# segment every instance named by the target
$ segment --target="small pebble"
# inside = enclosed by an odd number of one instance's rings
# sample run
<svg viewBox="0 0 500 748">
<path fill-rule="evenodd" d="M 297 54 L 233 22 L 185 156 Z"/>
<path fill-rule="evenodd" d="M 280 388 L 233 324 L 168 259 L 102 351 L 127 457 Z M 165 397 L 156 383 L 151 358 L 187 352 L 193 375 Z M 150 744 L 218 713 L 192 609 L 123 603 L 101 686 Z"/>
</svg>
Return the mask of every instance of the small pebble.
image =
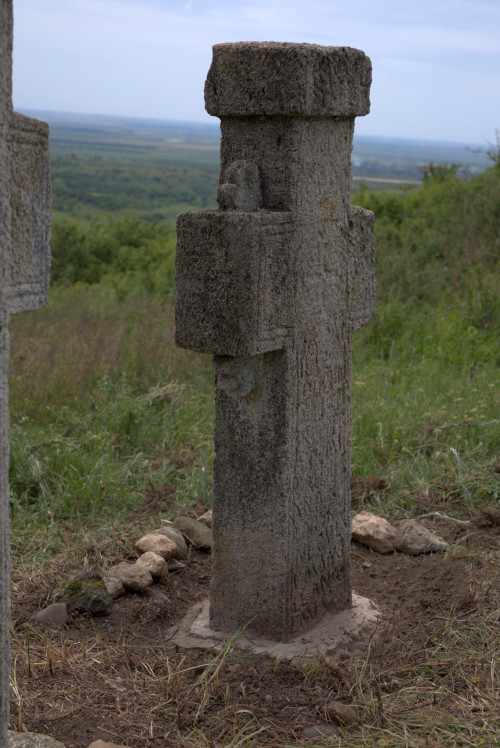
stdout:
<svg viewBox="0 0 500 748">
<path fill-rule="evenodd" d="M 123 584 L 120 580 L 115 577 L 105 576 L 103 578 L 104 584 L 109 595 L 114 599 L 124 594 L 125 594 L 125 588 Z"/>
<path fill-rule="evenodd" d="M 303 730 L 303 735 L 309 738 L 313 738 L 321 736 L 328 736 L 333 735 L 338 733 L 335 727 L 325 722 L 321 722 L 314 725 L 306 726 Z"/>
<path fill-rule="evenodd" d="M 167 561 L 167 568 L 168 572 L 173 572 L 178 571 L 185 567 L 185 564 L 178 560 L 179 559 L 172 558 Z"/>
<path fill-rule="evenodd" d="M 330 701 L 325 704 L 325 712 L 329 718 L 335 720 L 341 724 L 350 725 L 356 724 L 359 721 L 355 710 L 350 706 L 338 701 Z"/>
<path fill-rule="evenodd" d="M 66 603 L 52 603 L 37 613 L 33 616 L 37 621 L 48 624 L 64 625 L 68 621 L 68 616 Z"/>
<path fill-rule="evenodd" d="M 212 528 L 212 509 L 210 509 L 207 511 L 199 517 L 198 516 L 198 521 L 210 528 Z"/>
</svg>

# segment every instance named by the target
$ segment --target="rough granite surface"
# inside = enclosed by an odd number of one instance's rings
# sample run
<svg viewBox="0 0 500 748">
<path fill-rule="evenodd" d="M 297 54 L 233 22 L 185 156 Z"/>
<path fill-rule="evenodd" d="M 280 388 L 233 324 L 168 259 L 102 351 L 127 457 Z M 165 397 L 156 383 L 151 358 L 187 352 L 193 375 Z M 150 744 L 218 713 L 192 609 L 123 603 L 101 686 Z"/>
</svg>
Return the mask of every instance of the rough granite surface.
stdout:
<svg viewBox="0 0 500 748">
<path fill-rule="evenodd" d="M 38 308 L 45 303 L 48 288 L 50 257 L 50 191 L 48 129 L 46 124 L 12 112 L 12 0 L 0 0 L 0 745 L 8 745 L 7 733 L 9 686 L 9 590 L 10 568 L 9 539 L 9 496 L 8 477 L 9 455 L 9 426 L 7 373 L 9 354 L 8 322 L 10 314 Z"/>
<path fill-rule="evenodd" d="M 245 42 L 217 45 L 205 89 L 207 111 L 221 118 L 221 167 L 218 211 L 193 211 L 177 217 L 176 344 L 214 355 L 216 397 L 212 575 L 210 617 L 211 628 L 229 630 L 249 624 L 249 630 L 282 641 L 310 627 L 324 613 L 341 611 L 352 604 L 349 574 L 350 510 L 350 368 L 353 331 L 370 319 L 374 310 L 373 214 L 351 206 L 351 154 L 355 115 L 368 113 L 371 64 L 363 52 L 343 47 Z"/>
</svg>

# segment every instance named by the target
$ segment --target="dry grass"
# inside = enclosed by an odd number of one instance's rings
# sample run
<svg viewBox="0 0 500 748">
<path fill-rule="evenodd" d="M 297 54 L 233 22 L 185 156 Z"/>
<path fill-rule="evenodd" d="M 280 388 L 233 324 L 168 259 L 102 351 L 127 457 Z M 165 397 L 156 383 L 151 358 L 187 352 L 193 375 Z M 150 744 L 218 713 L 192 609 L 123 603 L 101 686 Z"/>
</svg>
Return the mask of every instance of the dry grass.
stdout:
<svg viewBox="0 0 500 748">
<path fill-rule="evenodd" d="M 110 286 L 102 285 L 53 289 L 47 308 L 12 320 L 11 330 L 12 348 L 9 374 L 11 382 L 11 400 L 13 413 L 41 418 L 47 408 L 62 403 L 70 403 L 81 393 L 87 393 L 89 397 L 103 381 L 126 375 L 127 380 L 146 390 L 171 378 L 188 384 L 196 370 L 196 358 L 192 353 L 174 347 L 173 305 L 170 301 L 149 296 L 139 289 L 136 295 L 129 295 L 125 303 Z"/>
<path fill-rule="evenodd" d="M 24 615 L 13 619 L 12 726 L 18 730 L 33 729 L 55 736 L 70 747 L 83 748 L 97 737 L 139 748 L 222 746 L 373 746 L 423 748 L 442 746 L 494 746 L 499 744 L 500 694 L 500 592 L 497 553 L 470 547 L 459 551 L 477 570 L 477 584 L 467 609 L 453 610 L 452 590 L 438 612 L 424 613 L 414 626 L 420 636 L 403 640 L 396 626 L 387 646 L 375 648 L 362 661 L 321 659 L 301 665 L 244 654 L 237 647 L 240 631 L 219 653 L 196 650 L 175 651 L 166 635 L 165 622 L 172 623 L 172 602 L 180 594 L 170 590 L 170 602 L 153 611 L 151 601 L 133 596 L 120 626 L 108 634 L 106 620 L 78 618 L 69 629 L 44 629 Z M 15 569 L 13 590 L 15 614 L 33 599 L 41 608 L 50 590 L 73 570 L 99 558 L 109 564 L 126 554 L 128 548 L 126 532 L 114 540 L 95 540 L 93 553 L 78 543 L 43 570 L 29 565 Z M 303 736 L 304 725 L 329 723 L 324 704 L 331 699 L 353 706 L 359 719 L 356 725 L 334 724 L 335 734 L 311 739 Z M 181 578 L 177 589 L 183 598 L 189 597 L 189 580 Z"/>
</svg>

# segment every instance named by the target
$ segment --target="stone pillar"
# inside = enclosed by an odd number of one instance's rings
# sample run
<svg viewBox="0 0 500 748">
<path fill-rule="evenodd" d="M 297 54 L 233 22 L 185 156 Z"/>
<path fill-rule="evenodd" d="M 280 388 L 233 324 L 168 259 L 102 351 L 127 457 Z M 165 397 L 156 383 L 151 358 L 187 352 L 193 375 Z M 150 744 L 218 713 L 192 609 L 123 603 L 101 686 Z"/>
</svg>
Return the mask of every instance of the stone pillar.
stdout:
<svg viewBox="0 0 500 748">
<path fill-rule="evenodd" d="M 213 528 L 214 540 L 209 624 L 217 630 L 235 630 L 241 626 L 272 639 L 284 640 L 310 627 L 321 615 L 350 607 L 350 369 L 353 331 L 370 319 L 374 310 L 373 214 L 351 206 L 351 153 L 355 116 L 368 114 L 372 64 L 363 53 L 352 48 L 258 42 L 216 45 L 205 88 L 206 111 L 221 118 L 222 143 L 218 211 L 194 211 L 178 215 L 176 341 L 179 346 L 214 354 L 216 401 Z"/>
<path fill-rule="evenodd" d="M 7 731 L 9 698 L 9 582 L 10 563 L 9 542 L 9 492 L 8 477 L 9 455 L 9 427 L 7 374 L 9 353 L 8 323 L 10 314 L 38 308 L 45 304 L 48 286 L 50 257 L 50 195 L 48 125 L 12 112 L 11 80 L 12 60 L 12 0 L 0 0 L 0 537 L 0 746 L 8 745 Z"/>
</svg>

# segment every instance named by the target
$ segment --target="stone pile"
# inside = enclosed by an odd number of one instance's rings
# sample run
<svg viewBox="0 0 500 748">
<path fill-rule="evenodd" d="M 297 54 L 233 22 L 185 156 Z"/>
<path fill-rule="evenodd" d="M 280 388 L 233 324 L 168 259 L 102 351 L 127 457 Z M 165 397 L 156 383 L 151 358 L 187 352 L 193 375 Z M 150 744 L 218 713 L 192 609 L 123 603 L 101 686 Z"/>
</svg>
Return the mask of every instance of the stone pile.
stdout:
<svg viewBox="0 0 500 748">
<path fill-rule="evenodd" d="M 52 603 L 35 615 L 35 619 L 43 623 L 61 625 L 66 623 L 70 614 L 82 612 L 94 615 L 110 615 L 114 599 L 128 592 L 141 592 L 162 579 L 171 572 L 181 569 L 184 565 L 181 560 L 188 556 L 188 544 L 198 549 L 207 551 L 211 549 L 211 510 L 197 520 L 187 517 L 178 517 L 170 524 L 166 524 L 141 537 L 134 545 L 140 555 L 134 563 L 124 561 L 110 567 L 104 576 L 96 571 L 86 571 L 62 583 L 52 594 Z"/>
<path fill-rule="evenodd" d="M 354 516 L 351 525 L 352 539 L 366 546 L 379 553 L 385 554 L 399 551 L 408 555 L 419 555 L 427 553 L 447 550 L 449 546 L 442 538 L 433 533 L 416 520 L 408 519 L 398 521 L 393 525 L 384 518 L 365 511 Z"/>
<path fill-rule="evenodd" d="M 96 571 L 86 571 L 62 583 L 52 594 L 52 603 L 35 615 L 35 619 L 43 623 L 61 625 L 66 623 L 70 614 L 82 612 L 94 615 L 110 615 L 114 600 L 127 592 L 142 592 L 168 575 L 183 568 L 189 545 L 200 550 L 210 551 L 212 542 L 211 527 L 212 513 L 211 509 L 196 520 L 188 517 L 181 516 L 143 536 L 133 544 L 140 554 L 135 562 L 123 561 L 110 567 L 104 575 Z M 379 553 L 386 554 L 398 551 L 410 555 L 416 555 L 447 550 L 449 546 L 445 541 L 416 520 L 408 519 L 396 521 L 393 525 L 382 517 L 366 512 L 362 512 L 352 517 L 352 539 Z"/>
</svg>

